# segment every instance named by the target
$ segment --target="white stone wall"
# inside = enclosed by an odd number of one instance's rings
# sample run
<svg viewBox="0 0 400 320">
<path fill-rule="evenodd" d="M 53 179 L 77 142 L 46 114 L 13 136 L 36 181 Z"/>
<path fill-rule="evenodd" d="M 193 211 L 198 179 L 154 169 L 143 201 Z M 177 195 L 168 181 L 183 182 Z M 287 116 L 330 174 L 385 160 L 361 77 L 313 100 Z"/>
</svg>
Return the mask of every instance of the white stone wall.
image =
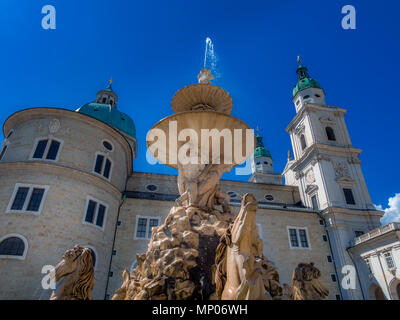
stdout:
<svg viewBox="0 0 400 320">
<path fill-rule="evenodd" d="M 357 269 L 361 282 L 365 299 L 372 300 L 377 300 L 376 290 L 382 290 L 385 300 L 400 300 L 399 292 L 397 288 L 400 284 L 400 231 L 393 230 L 356 245 L 351 248 L 350 251 L 357 265 Z M 383 254 L 390 253 L 393 259 L 394 268 L 390 269 Z M 369 260 L 371 273 L 367 266 L 366 260 Z M 372 234 L 379 230 L 376 229 L 370 232 Z M 381 229 L 390 225 L 378 228 Z"/>
</svg>

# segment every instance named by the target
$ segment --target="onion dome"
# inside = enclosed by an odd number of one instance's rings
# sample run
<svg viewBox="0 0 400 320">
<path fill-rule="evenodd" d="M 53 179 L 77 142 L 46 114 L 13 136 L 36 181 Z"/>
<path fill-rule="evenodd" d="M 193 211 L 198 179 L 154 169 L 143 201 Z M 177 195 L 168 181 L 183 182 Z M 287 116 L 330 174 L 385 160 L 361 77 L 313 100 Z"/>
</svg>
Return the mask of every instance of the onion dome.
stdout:
<svg viewBox="0 0 400 320">
<path fill-rule="evenodd" d="M 300 60 L 298 58 L 299 65 L 298 70 L 297 68 L 296 72 L 298 76 L 298 81 L 293 90 L 293 97 L 295 97 L 297 93 L 303 90 L 310 88 L 317 88 L 322 89 L 320 85 L 317 80 L 314 79 L 309 76 L 307 71 L 308 69 L 300 64 Z"/>
<path fill-rule="evenodd" d="M 257 128 L 256 143 L 256 147 L 254 153 L 254 158 L 265 157 L 269 158 L 273 159 L 269 150 L 265 148 L 262 139 L 263 139 L 262 136 L 261 137 Z"/>
</svg>

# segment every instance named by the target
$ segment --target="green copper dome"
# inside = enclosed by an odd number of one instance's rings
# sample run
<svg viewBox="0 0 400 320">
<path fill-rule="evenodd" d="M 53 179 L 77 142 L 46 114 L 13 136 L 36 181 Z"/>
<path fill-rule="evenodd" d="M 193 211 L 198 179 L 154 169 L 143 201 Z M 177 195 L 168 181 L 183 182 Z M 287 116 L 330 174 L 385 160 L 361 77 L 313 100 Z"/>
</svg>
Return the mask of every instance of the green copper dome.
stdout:
<svg viewBox="0 0 400 320">
<path fill-rule="evenodd" d="M 77 110 L 77 112 L 87 115 L 107 124 L 127 134 L 132 137 L 136 138 L 136 129 L 133 120 L 129 116 L 108 104 L 102 104 L 94 102 L 90 103 L 87 103 Z"/>
<path fill-rule="evenodd" d="M 309 76 L 307 72 L 307 68 L 301 65 L 300 64 L 296 72 L 298 75 L 298 81 L 293 90 L 293 97 L 299 92 L 305 89 L 310 88 L 317 88 L 322 89 L 319 83 L 314 79 Z"/>
<path fill-rule="evenodd" d="M 257 132 L 256 141 L 257 139 L 256 147 L 254 153 L 254 158 L 265 157 L 271 158 L 272 160 L 272 157 L 269 150 L 265 148 L 263 143 L 262 141 L 262 137 Z"/>
</svg>

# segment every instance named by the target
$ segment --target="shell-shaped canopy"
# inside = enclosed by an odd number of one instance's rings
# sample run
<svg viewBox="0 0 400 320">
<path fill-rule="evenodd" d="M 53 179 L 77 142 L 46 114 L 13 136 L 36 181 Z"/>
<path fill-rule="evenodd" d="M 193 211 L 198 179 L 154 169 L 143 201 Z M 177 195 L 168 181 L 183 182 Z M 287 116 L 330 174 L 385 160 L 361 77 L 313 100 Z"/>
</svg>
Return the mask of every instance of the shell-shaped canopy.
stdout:
<svg viewBox="0 0 400 320">
<path fill-rule="evenodd" d="M 210 111 L 188 111 L 175 114 L 161 120 L 150 130 L 147 143 L 149 150 L 156 159 L 170 167 L 178 168 L 177 160 L 182 151 L 187 150 L 184 145 L 193 147 L 199 159 L 203 158 L 208 164 L 215 163 L 215 159 L 220 159 L 220 163 L 231 164 L 234 166 L 243 162 L 252 155 L 256 143 L 254 133 L 246 123 L 239 119 L 223 113 Z M 152 133 L 157 136 L 157 131 L 165 133 L 165 144 L 157 142 L 164 140 L 153 137 Z M 188 132 L 188 128 L 194 136 L 190 136 L 190 139 L 182 140 L 181 135 L 182 133 L 184 138 Z M 171 127 L 171 123 L 176 123 L 176 130 Z M 239 134 L 235 135 L 235 130 L 239 130 Z M 227 139 L 223 138 L 224 134 L 227 134 Z M 174 143 L 170 147 L 170 142 Z M 159 129 L 154 132 L 153 129 Z M 158 147 L 152 147 L 153 144 Z M 174 130 L 170 133 L 170 129 Z M 169 139 L 175 136 L 172 140 Z"/>
<path fill-rule="evenodd" d="M 171 102 L 172 110 L 177 113 L 194 110 L 205 110 L 221 112 L 229 115 L 233 107 L 233 102 L 231 96 L 223 89 L 217 86 L 209 84 L 192 84 L 181 89 L 175 94 Z"/>
</svg>

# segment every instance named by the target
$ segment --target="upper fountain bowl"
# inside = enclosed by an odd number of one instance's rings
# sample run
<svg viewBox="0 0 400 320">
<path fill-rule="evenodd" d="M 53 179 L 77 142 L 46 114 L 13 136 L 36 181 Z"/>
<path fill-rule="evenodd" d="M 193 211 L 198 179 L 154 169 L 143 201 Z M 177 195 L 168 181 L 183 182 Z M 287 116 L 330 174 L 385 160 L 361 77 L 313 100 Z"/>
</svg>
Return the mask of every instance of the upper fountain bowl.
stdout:
<svg viewBox="0 0 400 320">
<path fill-rule="evenodd" d="M 215 85 L 203 83 L 193 84 L 180 89 L 174 96 L 171 102 L 172 110 L 176 113 L 199 110 L 214 111 L 224 113 L 229 115 L 233 107 L 233 102 L 231 96 L 223 89 Z"/>
</svg>

